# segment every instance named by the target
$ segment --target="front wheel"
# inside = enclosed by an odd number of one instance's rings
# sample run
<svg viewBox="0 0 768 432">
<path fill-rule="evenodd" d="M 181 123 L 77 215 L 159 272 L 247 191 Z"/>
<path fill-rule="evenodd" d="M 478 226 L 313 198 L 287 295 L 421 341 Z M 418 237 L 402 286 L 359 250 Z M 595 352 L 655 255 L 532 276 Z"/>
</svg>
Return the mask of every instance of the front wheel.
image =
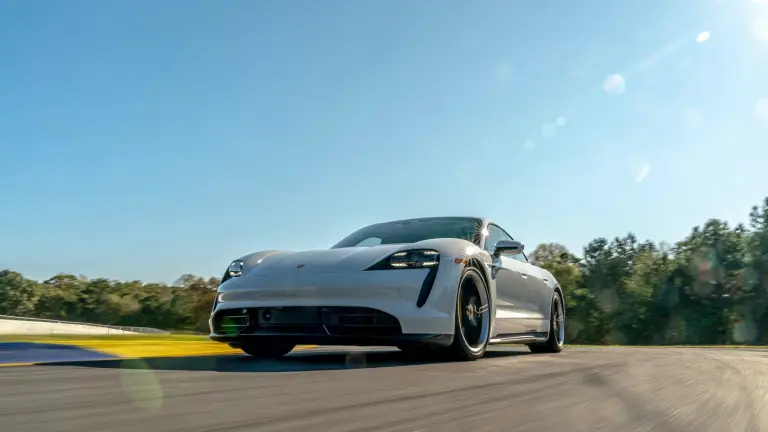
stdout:
<svg viewBox="0 0 768 432">
<path fill-rule="evenodd" d="M 546 342 L 539 344 L 532 344 L 528 345 L 530 351 L 534 353 L 558 353 L 562 351 L 565 337 L 565 310 L 562 298 L 557 290 L 553 297 L 549 333 L 549 337 Z"/>
<path fill-rule="evenodd" d="M 260 359 L 276 359 L 284 356 L 289 353 L 295 348 L 296 344 L 280 341 L 272 341 L 266 342 L 253 342 L 243 343 L 239 348 L 245 353 L 252 357 Z"/>
<path fill-rule="evenodd" d="M 489 339 L 491 321 L 489 292 L 480 274 L 475 268 L 467 267 L 464 272 L 459 282 L 455 314 L 455 321 L 454 340 L 449 349 L 453 357 L 463 360 L 471 361 L 479 359 L 484 356 Z"/>
</svg>

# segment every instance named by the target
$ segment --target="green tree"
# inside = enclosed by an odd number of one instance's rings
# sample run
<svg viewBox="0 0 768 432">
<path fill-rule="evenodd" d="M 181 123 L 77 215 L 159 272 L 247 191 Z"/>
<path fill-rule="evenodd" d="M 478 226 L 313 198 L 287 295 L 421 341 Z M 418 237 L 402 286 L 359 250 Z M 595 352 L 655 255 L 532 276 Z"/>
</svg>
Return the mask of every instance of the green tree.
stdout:
<svg viewBox="0 0 768 432">
<path fill-rule="evenodd" d="M 4 270 L 0 272 L 0 314 L 6 315 L 23 316 L 29 316 L 34 314 L 37 295 L 35 288 L 35 282 L 24 278 L 20 273 L 14 272 L 8 270 Z"/>
</svg>

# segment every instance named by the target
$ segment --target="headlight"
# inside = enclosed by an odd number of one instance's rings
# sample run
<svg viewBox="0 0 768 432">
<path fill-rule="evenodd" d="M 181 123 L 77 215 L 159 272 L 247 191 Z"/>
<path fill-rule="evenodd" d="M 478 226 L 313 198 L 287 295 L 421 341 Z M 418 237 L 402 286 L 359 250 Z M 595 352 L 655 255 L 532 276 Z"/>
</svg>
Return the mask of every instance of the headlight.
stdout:
<svg viewBox="0 0 768 432">
<path fill-rule="evenodd" d="M 228 268 L 227 273 L 230 278 L 234 277 L 238 277 L 242 275 L 243 265 L 244 265 L 243 261 L 237 260 L 231 263 Z"/>
<path fill-rule="evenodd" d="M 439 252 L 432 250 L 411 250 L 394 253 L 389 259 L 389 265 L 393 268 L 414 268 L 433 267 L 438 265 L 439 259 Z"/>
</svg>

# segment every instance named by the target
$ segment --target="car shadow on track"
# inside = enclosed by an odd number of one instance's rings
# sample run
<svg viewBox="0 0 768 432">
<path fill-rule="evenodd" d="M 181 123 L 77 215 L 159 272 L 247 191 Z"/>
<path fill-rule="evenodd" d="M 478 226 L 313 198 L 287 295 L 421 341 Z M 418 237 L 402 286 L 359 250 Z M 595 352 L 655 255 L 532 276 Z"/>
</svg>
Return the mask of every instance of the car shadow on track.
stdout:
<svg viewBox="0 0 768 432">
<path fill-rule="evenodd" d="M 62 366 L 111 369 L 133 369 L 179 371 L 244 372 L 290 372 L 336 370 L 410 366 L 425 364 L 450 363 L 450 361 L 409 356 L 398 350 L 394 349 L 390 351 L 322 351 L 310 350 L 294 352 L 278 360 L 259 360 L 243 355 L 200 356 L 192 357 L 166 357 L 139 359 L 61 362 L 46 366 Z M 504 350 L 489 350 L 481 361 L 488 359 L 531 355 L 528 351 Z"/>
</svg>

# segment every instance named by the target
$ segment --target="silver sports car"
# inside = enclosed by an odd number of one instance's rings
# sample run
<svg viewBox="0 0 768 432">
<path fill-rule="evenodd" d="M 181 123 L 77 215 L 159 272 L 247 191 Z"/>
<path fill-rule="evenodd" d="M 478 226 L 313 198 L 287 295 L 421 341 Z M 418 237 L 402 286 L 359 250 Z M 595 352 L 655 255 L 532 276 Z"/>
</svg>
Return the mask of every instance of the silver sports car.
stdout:
<svg viewBox="0 0 768 432">
<path fill-rule="evenodd" d="M 277 250 L 259 251 L 230 262 L 216 295 L 210 319 L 211 339 L 227 343 L 255 357 L 274 358 L 288 354 L 297 344 L 395 346 L 404 351 L 422 351 L 441 352 L 458 359 L 475 360 L 483 356 L 489 344 L 508 343 L 526 344 L 535 353 L 559 353 L 563 346 L 565 309 L 562 290 L 551 273 L 528 262 L 522 242 L 515 240 L 501 227 L 485 218 L 471 217 L 432 217 L 380 223 L 359 229 L 329 249 L 296 252 Z"/>
</svg>

